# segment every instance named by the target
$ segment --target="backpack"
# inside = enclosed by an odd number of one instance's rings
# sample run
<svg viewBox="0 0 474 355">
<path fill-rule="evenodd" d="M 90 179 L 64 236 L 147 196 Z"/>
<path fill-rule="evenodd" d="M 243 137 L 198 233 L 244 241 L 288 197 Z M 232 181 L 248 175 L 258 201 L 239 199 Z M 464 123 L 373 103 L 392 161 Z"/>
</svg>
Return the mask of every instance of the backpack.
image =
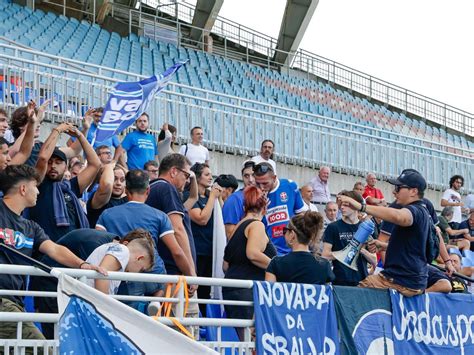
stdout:
<svg viewBox="0 0 474 355">
<path fill-rule="evenodd" d="M 430 230 L 428 235 L 425 254 L 426 255 L 427 263 L 430 264 L 437 258 L 440 252 L 440 243 L 439 238 L 437 234 L 435 226 L 430 214 L 425 204 L 421 204 L 425 211 L 428 215 L 429 219 L 429 225 Z"/>
</svg>

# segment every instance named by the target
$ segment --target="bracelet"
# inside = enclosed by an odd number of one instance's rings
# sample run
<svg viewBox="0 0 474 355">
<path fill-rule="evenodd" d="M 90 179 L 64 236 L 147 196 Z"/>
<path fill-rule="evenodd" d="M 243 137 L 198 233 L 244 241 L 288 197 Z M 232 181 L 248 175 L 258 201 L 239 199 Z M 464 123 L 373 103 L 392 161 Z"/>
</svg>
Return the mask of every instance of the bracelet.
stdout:
<svg viewBox="0 0 474 355">
<path fill-rule="evenodd" d="M 59 135 L 61 134 L 60 130 L 56 128 L 53 128 L 52 131 L 57 131 Z"/>
<path fill-rule="evenodd" d="M 84 261 L 79 265 L 79 269 L 81 269 L 82 265 L 86 264 L 90 264 L 88 262 Z"/>
<path fill-rule="evenodd" d="M 365 213 L 366 211 L 366 205 L 367 207 L 365 200 L 363 200 L 363 202 L 361 204 L 361 208 L 359 210 L 360 212 Z"/>
<path fill-rule="evenodd" d="M 448 260 L 443 260 L 444 263 L 450 262 L 454 262 L 453 261 L 452 259 L 446 259 Z"/>
</svg>

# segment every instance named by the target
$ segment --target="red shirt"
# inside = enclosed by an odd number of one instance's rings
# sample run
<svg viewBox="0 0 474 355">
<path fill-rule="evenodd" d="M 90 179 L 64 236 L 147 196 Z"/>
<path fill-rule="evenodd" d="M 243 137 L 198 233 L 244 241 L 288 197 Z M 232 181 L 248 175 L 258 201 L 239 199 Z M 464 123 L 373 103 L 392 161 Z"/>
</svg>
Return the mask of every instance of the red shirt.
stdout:
<svg viewBox="0 0 474 355">
<path fill-rule="evenodd" d="M 367 197 L 371 197 L 379 199 L 384 199 L 383 193 L 378 189 L 374 187 L 370 187 L 369 185 L 366 185 L 362 196 L 365 200 Z"/>
</svg>

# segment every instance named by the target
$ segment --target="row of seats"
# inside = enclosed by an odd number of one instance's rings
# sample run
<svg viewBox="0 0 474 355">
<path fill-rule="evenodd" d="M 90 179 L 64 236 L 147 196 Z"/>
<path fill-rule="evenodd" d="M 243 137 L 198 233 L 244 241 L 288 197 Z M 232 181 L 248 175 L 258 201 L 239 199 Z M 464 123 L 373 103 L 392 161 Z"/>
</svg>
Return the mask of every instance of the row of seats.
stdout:
<svg viewBox="0 0 474 355">
<path fill-rule="evenodd" d="M 349 123 L 361 125 L 357 130 L 364 133 L 369 128 L 378 128 L 384 131 L 381 137 L 388 138 L 396 137 L 400 134 L 414 138 L 406 140 L 410 143 L 417 144 L 416 137 L 426 140 L 425 146 L 432 147 L 431 142 L 447 145 L 452 153 L 466 155 L 458 149 L 474 150 L 474 143 L 463 136 L 449 133 L 443 128 L 439 128 L 376 104 L 325 83 L 282 74 L 276 71 L 210 54 L 190 48 L 178 47 L 171 43 L 159 42 L 133 34 L 126 38 L 102 29 L 96 24 L 38 10 L 35 11 L 4 0 L 0 0 L 0 35 L 39 51 L 127 72 L 137 73 L 147 76 L 162 72 L 177 61 L 190 61 L 175 77 L 176 82 L 194 87 L 256 101 L 257 102 L 242 102 L 243 107 L 261 110 L 268 110 L 268 105 L 272 105 L 274 113 L 296 117 L 297 113 L 286 110 L 291 109 L 334 118 L 329 124 L 343 128 Z M 126 74 L 104 70 L 104 74 L 126 82 L 129 78 Z M 193 89 L 179 88 L 180 92 L 194 96 L 205 96 L 202 92 Z M 236 105 L 236 99 L 219 97 L 221 102 Z M 307 120 L 323 123 L 322 119 L 312 116 L 305 116 Z"/>
</svg>

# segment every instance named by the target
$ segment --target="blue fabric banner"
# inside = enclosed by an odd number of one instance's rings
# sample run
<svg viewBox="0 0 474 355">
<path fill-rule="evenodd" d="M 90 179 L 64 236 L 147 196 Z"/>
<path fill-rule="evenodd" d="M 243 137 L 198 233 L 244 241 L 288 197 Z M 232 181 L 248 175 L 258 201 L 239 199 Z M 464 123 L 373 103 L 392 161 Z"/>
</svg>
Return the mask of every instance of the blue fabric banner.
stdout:
<svg viewBox="0 0 474 355">
<path fill-rule="evenodd" d="M 171 79 L 173 74 L 187 62 L 179 62 L 170 67 L 162 74 L 157 79 L 156 75 L 138 82 L 119 83 L 111 90 L 110 95 L 97 129 L 95 137 L 95 142 L 102 142 L 111 137 L 119 133 L 134 123 L 137 118 L 146 111 L 155 94 L 161 91 Z"/>
<path fill-rule="evenodd" d="M 330 286 L 284 283 L 254 282 L 254 295 L 255 325 L 256 331 L 256 346 L 258 354 L 319 354 L 323 355 L 339 354 L 339 342 L 337 328 L 337 323 L 332 292 Z"/>
<path fill-rule="evenodd" d="M 474 299 L 473 295 L 459 294 L 441 294 L 433 293 L 407 298 L 395 291 L 391 290 L 390 294 L 392 306 L 393 339 L 395 354 L 474 354 Z"/>
</svg>

